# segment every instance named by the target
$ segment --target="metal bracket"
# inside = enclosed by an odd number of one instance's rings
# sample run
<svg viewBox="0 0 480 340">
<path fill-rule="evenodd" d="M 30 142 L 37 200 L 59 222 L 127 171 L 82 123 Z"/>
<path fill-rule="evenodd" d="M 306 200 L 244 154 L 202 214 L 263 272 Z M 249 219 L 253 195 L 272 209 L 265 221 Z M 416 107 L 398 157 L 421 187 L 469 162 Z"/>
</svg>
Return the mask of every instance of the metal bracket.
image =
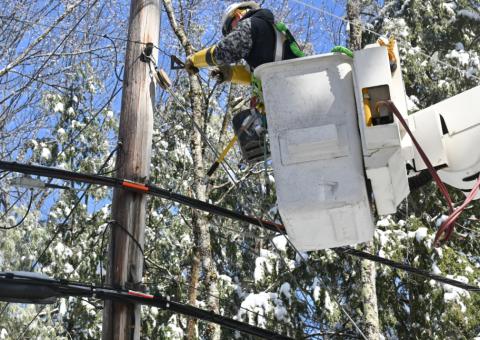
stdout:
<svg viewBox="0 0 480 340">
<path fill-rule="evenodd" d="M 184 69 L 186 64 L 177 57 L 173 55 L 170 56 L 171 60 L 171 63 L 170 68 L 173 70 L 177 70 Z"/>
<path fill-rule="evenodd" d="M 154 45 L 152 44 L 154 43 L 148 42 L 150 43 L 146 43 L 146 45 L 140 57 L 140 60 L 143 62 L 147 62 L 151 61 L 152 54 Z"/>
</svg>

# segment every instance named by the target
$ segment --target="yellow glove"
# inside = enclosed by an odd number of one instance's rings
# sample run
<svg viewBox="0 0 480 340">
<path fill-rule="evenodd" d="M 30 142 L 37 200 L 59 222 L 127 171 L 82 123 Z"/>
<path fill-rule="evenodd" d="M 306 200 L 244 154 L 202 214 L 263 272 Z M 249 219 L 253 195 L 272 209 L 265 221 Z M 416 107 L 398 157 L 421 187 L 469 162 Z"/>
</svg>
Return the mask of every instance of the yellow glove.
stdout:
<svg viewBox="0 0 480 340">
<path fill-rule="evenodd" d="M 215 68 L 210 73 L 211 77 L 215 78 L 220 83 L 227 81 L 231 81 L 232 83 L 237 84 L 249 85 L 251 82 L 251 73 L 242 65 L 236 65 L 232 66 L 228 65 L 222 65 Z"/>
<path fill-rule="evenodd" d="M 222 83 L 226 81 L 230 81 L 232 77 L 232 71 L 230 66 L 225 65 L 221 65 L 221 66 L 215 68 L 211 71 L 210 75 L 213 79 L 214 77 L 218 83 Z"/>
<path fill-rule="evenodd" d="M 193 58 L 192 56 L 188 56 L 186 61 L 185 64 L 185 69 L 190 75 L 194 75 L 198 73 L 199 71 L 199 70 L 194 64 Z"/>
</svg>

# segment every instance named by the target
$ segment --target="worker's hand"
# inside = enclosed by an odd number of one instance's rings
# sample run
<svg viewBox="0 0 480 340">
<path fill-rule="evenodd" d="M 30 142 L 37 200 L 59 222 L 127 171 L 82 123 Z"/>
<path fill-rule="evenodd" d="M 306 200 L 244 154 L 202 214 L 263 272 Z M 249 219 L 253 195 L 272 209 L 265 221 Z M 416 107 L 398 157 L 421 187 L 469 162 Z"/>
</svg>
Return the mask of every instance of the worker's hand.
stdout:
<svg viewBox="0 0 480 340">
<path fill-rule="evenodd" d="M 226 81 L 230 81 L 232 77 L 232 72 L 231 67 L 224 65 L 223 65 L 213 69 L 210 74 L 211 77 L 216 79 L 217 83 L 222 83 Z"/>
<path fill-rule="evenodd" d="M 185 69 L 190 75 L 194 75 L 198 73 L 199 71 L 200 70 L 196 67 L 194 65 L 193 61 L 192 56 L 188 56 L 186 61 L 185 64 Z"/>
</svg>

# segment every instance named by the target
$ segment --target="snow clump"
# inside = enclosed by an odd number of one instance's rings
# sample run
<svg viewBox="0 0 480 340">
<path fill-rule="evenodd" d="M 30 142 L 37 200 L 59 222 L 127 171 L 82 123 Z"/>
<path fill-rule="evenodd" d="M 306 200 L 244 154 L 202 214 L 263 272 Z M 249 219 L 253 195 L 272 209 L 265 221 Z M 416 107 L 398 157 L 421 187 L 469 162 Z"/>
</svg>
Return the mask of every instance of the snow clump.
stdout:
<svg viewBox="0 0 480 340">
<path fill-rule="evenodd" d="M 60 102 L 58 102 L 54 107 L 54 111 L 57 112 L 63 113 L 64 111 L 64 104 Z"/>
<path fill-rule="evenodd" d="M 288 242 L 288 241 L 284 235 L 280 235 L 272 239 L 272 241 L 277 249 L 280 251 L 286 251 L 286 246 Z"/>
<path fill-rule="evenodd" d="M 425 227 L 421 227 L 419 228 L 418 228 L 415 234 L 416 241 L 419 243 L 423 241 L 428 235 L 428 229 Z"/>
</svg>

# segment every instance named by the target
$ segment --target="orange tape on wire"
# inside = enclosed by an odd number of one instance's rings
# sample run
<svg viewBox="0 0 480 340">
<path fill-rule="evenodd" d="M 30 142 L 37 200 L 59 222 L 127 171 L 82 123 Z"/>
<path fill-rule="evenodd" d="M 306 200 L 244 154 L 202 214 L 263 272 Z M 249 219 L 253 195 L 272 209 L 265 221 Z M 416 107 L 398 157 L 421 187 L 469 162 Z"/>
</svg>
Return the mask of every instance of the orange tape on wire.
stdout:
<svg viewBox="0 0 480 340">
<path fill-rule="evenodd" d="M 132 182 L 130 181 L 125 180 L 122 182 L 122 186 L 136 191 L 147 192 L 149 191 L 149 189 L 146 185 L 139 183 Z"/>
</svg>

